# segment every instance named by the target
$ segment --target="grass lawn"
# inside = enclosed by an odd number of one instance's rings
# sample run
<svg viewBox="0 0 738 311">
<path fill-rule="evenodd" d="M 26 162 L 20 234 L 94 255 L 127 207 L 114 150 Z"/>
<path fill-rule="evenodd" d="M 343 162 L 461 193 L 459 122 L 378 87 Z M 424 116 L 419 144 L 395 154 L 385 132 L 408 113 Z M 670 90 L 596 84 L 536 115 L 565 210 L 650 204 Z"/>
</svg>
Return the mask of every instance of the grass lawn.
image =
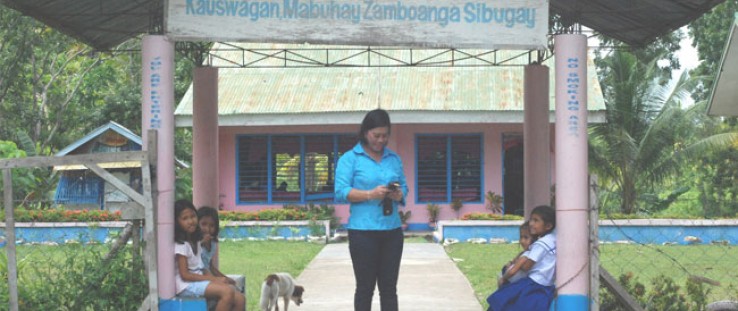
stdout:
<svg viewBox="0 0 738 311">
<path fill-rule="evenodd" d="M 228 274 L 238 274 L 246 276 L 247 300 L 247 310 L 258 310 L 259 296 L 263 279 L 270 273 L 277 272 L 287 272 L 296 277 L 301 273 L 325 245 L 301 242 L 273 241 L 225 241 L 220 243 L 220 270 Z M 18 245 L 18 258 L 22 260 L 23 270 L 29 272 L 33 266 L 40 266 L 49 273 L 55 274 L 54 267 L 64 263 L 68 258 L 83 255 L 86 251 L 95 250 L 105 254 L 109 246 L 101 245 L 84 246 L 83 248 L 67 246 Z M 404 242 L 409 243 L 427 243 L 427 237 L 409 237 Z"/>
<path fill-rule="evenodd" d="M 320 251 L 324 245 L 304 242 L 270 241 L 245 241 L 231 242 L 227 241 L 220 244 L 220 270 L 224 273 L 246 275 L 246 286 L 247 310 L 259 310 L 259 300 L 262 282 L 268 274 L 276 272 L 286 272 L 296 277 L 303 271 L 310 262 Z"/>
<path fill-rule="evenodd" d="M 270 273 L 277 272 L 287 272 L 297 278 L 300 274 L 325 245 L 312 243 L 277 241 L 240 241 L 238 242 L 220 242 L 220 271 L 229 274 L 241 274 L 246 276 L 247 288 L 247 310 L 259 310 L 258 306 L 262 280 Z M 420 236 L 406 237 L 405 243 L 428 243 L 428 238 Z"/>
<path fill-rule="evenodd" d="M 325 245 L 302 242 L 272 241 L 242 241 L 234 242 L 226 241 L 220 243 L 220 270 L 229 274 L 240 274 L 246 276 L 247 298 L 248 310 L 259 310 L 258 305 L 261 286 L 261 282 L 269 273 L 278 272 L 287 272 L 297 277 Z M 55 267 L 63 264 L 70 257 L 77 258 L 88 251 L 95 250 L 105 254 L 109 246 L 103 245 L 84 246 L 83 248 L 67 246 L 18 245 L 19 269 L 22 281 L 26 278 L 34 276 L 29 274 L 36 266 L 47 273 L 43 278 L 56 273 Z"/>
<path fill-rule="evenodd" d="M 736 246 L 708 245 L 691 246 L 677 245 L 667 246 L 606 244 L 600 246 L 602 265 L 616 277 L 629 272 L 635 273 L 635 280 L 651 288 L 650 280 L 660 275 L 670 276 L 684 290 L 688 273 L 720 282 L 719 286 L 708 286 L 711 291 L 708 302 L 713 301 L 738 298 L 738 270 L 735 266 L 738 250 Z M 220 264 L 221 272 L 246 275 L 248 310 L 258 310 L 259 295 L 261 283 L 267 274 L 274 272 L 287 272 L 297 277 L 324 246 L 324 245 L 300 242 L 274 241 L 221 241 Z M 515 244 L 480 244 L 458 243 L 445 248 L 451 258 L 457 259 L 457 265 L 473 286 L 476 295 L 486 309 L 486 297 L 497 288 L 496 279 L 502 265 L 519 252 L 519 246 Z M 18 258 L 23 260 L 21 271 L 29 271 L 28 266 L 41 265 L 53 274 L 55 263 L 60 264 L 75 250 L 68 246 L 37 246 L 18 246 Z M 407 237 L 405 243 L 427 243 L 426 237 Z M 93 249 L 107 249 L 107 245 L 95 245 Z"/>
<path fill-rule="evenodd" d="M 651 279 L 659 275 L 670 276 L 683 290 L 688 275 L 686 271 L 695 275 L 712 279 L 720 282 L 720 286 L 709 286 L 711 290 L 708 302 L 731 298 L 736 299 L 738 280 L 738 271 L 735 266 L 735 258 L 738 258 L 738 248 L 734 246 L 711 245 L 687 246 L 680 245 L 664 246 L 650 246 L 607 244 L 600 247 L 602 265 L 616 277 L 628 272 L 633 272 L 637 280 L 649 289 Z M 451 258 L 463 259 L 456 264 L 469 280 L 475 291 L 477 297 L 487 309 L 486 297 L 497 289 L 497 276 L 502 266 L 521 250 L 517 244 L 478 244 L 460 243 L 448 246 L 446 250 Z"/>
</svg>

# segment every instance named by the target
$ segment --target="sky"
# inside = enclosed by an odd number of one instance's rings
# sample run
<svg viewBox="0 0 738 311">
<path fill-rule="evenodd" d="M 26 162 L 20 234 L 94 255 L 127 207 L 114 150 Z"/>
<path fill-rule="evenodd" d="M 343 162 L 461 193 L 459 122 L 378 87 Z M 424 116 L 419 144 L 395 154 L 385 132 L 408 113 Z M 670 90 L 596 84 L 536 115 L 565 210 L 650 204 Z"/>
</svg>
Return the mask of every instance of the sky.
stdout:
<svg viewBox="0 0 738 311">
<path fill-rule="evenodd" d="M 682 68 L 678 71 L 674 71 L 672 75 L 673 78 L 678 78 L 681 74 L 684 69 L 692 69 L 696 68 L 699 64 L 698 59 L 698 53 L 696 49 L 691 45 L 692 41 L 691 37 L 688 34 L 686 27 L 682 29 L 682 30 L 686 37 L 679 43 L 681 48 L 677 54 L 679 55 L 679 60 Z"/>
<path fill-rule="evenodd" d="M 698 53 L 696 48 L 692 47 L 692 40 L 689 34 L 687 26 L 681 28 L 681 30 L 684 35 L 684 39 L 680 43 L 680 49 L 677 53 L 679 56 L 680 63 L 681 65 L 681 69 L 674 71 L 672 76 L 677 79 L 684 69 L 693 69 L 697 67 L 699 63 L 698 60 Z M 594 36 L 589 38 L 588 46 L 591 48 L 599 46 L 599 40 Z M 588 36 L 592 34 L 592 30 L 585 28 L 582 32 Z"/>
<path fill-rule="evenodd" d="M 677 80 L 684 70 L 690 70 L 695 68 L 699 65 L 697 49 L 690 44 L 692 44 L 692 40 L 689 34 L 687 26 L 680 29 L 684 35 L 683 39 L 680 43 L 680 49 L 677 53 L 681 67 L 680 69 L 672 71 L 672 76 L 673 82 Z M 588 44 L 589 48 L 598 46 L 599 42 L 596 37 L 590 37 Z M 694 102 L 691 97 L 686 99 L 686 101 L 682 106 L 691 106 Z M 591 30 L 586 29 L 583 33 L 590 35 Z M 668 63 L 664 64 L 668 66 Z"/>
</svg>

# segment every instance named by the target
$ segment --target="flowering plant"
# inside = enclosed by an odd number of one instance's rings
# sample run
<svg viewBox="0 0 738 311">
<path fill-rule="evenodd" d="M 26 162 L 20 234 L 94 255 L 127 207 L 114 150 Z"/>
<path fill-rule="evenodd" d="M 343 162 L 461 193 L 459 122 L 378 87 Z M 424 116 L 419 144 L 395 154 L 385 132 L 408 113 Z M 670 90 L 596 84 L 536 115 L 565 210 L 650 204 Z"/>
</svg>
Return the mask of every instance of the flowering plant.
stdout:
<svg viewBox="0 0 738 311">
<path fill-rule="evenodd" d="M 119 211 L 113 212 L 101 210 L 72 210 L 54 209 L 38 210 L 16 209 L 14 211 L 14 218 L 15 222 L 92 222 L 119 221 L 121 218 L 121 212 Z M 1 218 L 4 222 L 4 213 Z"/>
</svg>

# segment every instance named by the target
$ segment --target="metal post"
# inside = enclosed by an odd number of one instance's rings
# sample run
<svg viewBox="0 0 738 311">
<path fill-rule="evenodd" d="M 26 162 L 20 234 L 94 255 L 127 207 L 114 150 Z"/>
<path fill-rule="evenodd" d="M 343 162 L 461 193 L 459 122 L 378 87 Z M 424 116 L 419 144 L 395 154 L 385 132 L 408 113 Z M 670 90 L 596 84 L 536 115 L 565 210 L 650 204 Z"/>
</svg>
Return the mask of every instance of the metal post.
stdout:
<svg viewBox="0 0 738 311">
<path fill-rule="evenodd" d="M 193 203 L 196 207 L 209 206 L 217 209 L 220 201 L 219 194 L 219 162 L 218 111 L 218 69 L 213 67 L 196 67 L 193 73 L 193 88 L 192 139 L 193 143 L 192 150 Z"/>
<path fill-rule="evenodd" d="M 556 232 L 557 243 L 556 282 L 557 289 L 556 310 L 588 310 L 591 303 L 588 295 L 589 289 L 589 246 L 588 211 L 589 207 L 587 137 L 587 37 L 580 34 L 561 34 L 555 36 L 556 114 L 555 134 L 556 204 L 556 217 L 557 221 Z"/>
<path fill-rule="evenodd" d="M 590 237 L 590 287 L 591 311 L 599 311 L 599 289 L 600 285 L 599 278 L 599 241 L 598 237 L 599 227 L 599 208 L 597 181 L 598 180 L 596 175 L 590 175 L 589 187 L 590 187 L 589 197 L 590 207 L 589 211 Z"/>
<path fill-rule="evenodd" d="M 525 66 L 524 73 L 524 141 L 524 189 L 523 193 L 524 199 L 524 213 L 525 219 L 529 219 L 530 213 L 537 205 L 550 205 L 551 197 L 550 192 L 551 186 L 550 169 L 550 133 L 549 82 L 549 67 L 535 64 Z"/>
<path fill-rule="evenodd" d="M 157 129 L 158 139 L 158 150 L 156 170 L 157 190 L 157 222 L 157 254 L 168 255 L 174 254 L 174 215 L 173 208 L 175 199 L 174 188 L 175 173 L 174 152 L 174 89 L 173 85 L 174 67 L 174 42 L 165 36 L 161 35 L 147 35 L 142 38 L 142 117 L 142 127 L 144 146 L 148 146 L 148 129 Z M 172 299 L 175 295 L 175 268 L 172 264 L 171 257 L 161 256 L 158 263 L 159 297 L 163 299 Z"/>
<path fill-rule="evenodd" d="M 6 241 L 7 263 L 8 276 L 9 294 L 9 306 L 11 311 L 18 311 L 18 288 L 16 248 L 15 225 L 13 212 L 12 187 L 11 169 L 3 169 L 4 195 L 4 202 L 6 222 Z"/>
</svg>

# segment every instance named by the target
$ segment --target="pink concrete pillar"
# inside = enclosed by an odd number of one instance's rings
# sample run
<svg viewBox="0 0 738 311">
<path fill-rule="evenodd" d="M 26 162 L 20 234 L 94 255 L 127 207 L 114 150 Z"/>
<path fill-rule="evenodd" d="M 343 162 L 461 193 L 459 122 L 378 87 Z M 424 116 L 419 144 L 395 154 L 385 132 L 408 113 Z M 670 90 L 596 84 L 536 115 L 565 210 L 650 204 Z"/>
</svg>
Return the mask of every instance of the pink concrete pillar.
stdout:
<svg viewBox="0 0 738 311">
<path fill-rule="evenodd" d="M 524 77 L 524 211 L 525 218 L 528 219 L 533 208 L 540 205 L 550 205 L 550 152 L 549 89 L 549 67 L 535 64 L 525 66 Z"/>
<path fill-rule="evenodd" d="M 196 207 L 209 206 L 217 209 L 219 205 L 219 190 L 218 119 L 218 69 L 213 67 L 198 67 L 194 69 L 193 82 L 193 162 L 192 170 L 193 178 L 193 202 Z"/>
<path fill-rule="evenodd" d="M 146 147 L 148 141 L 147 132 L 150 128 L 157 130 L 158 145 L 157 187 L 158 191 L 157 210 L 157 218 L 158 286 L 160 298 L 167 299 L 174 297 L 175 293 L 174 281 L 175 277 L 174 262 L 174 179 L 174 89 L 173 85 L 174 75 L 174 42 L 161 35 L 145 35 L 142 40 L 142 128 L 143 146 Z"/>
<path fill-rule="evenodd" d="M 555 161 L 557 240 L 556 284 L 558 288 L 557 310 L 588 310 L 589 271 L 588 190 L 587 109 L 587 37 L 579 34 L 563 34 L 555 36 L 555 105 L 556 115 L 555 134 L 556 154 Z"/>
</svg>

